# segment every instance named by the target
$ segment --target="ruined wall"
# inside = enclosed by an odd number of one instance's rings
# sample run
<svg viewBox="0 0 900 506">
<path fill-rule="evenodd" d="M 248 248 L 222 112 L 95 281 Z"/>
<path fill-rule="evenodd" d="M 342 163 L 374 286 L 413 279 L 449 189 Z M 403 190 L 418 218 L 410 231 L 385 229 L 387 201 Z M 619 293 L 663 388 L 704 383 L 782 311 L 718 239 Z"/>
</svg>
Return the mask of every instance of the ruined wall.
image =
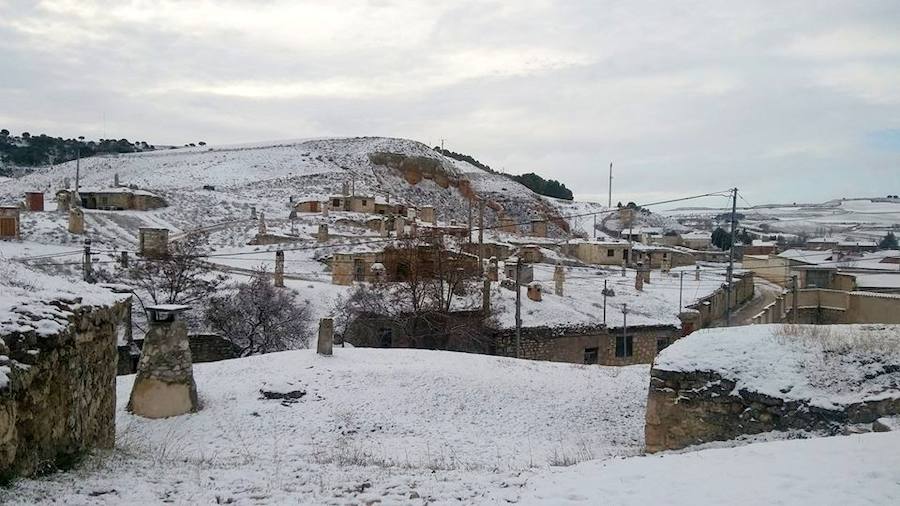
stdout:
<svg viewBox="0 0 900 506">
<path fill-rule="evenodd" d="M 33 330 L 0 336 L 0 356 L 5 355 L 10 358 L 0 366 L 9 367 L 9 385 L 0 386 L 0 480 L 18 475 L 27 476 L 67 466 L 83 453 L 93 447 L 108 448 L 114 444 L 115 404 L 115 388 L 117 361 L 117 327 L 124 319 L 127 307 L 125 301 L 109 307 L 79 307 L 77 302 L 54 302 L 54 306 L 68 313 L 68 326 L 59 334 L 38 337 Z"/>
<path fill-rule="evenodd" d="M 900 414 L 900 398 L 852 404 L 842 409 L 829 410 L 798 401 L 788 401 L 744 390 L 734 392 L 735 382 L 714 373 L 701 371 L 681 372 L 659 370 L 654 368 L 651 375 L 646 416 L 645 434 L 646 452 L 655 452 L 670 449 L 677 449 L 704 442 L 730 440 L 742 435 L 795 429 L 824 431 L 830 433 L 839 433 L 848 424 L 872 423 L 880 417 Z"/>
</svg>

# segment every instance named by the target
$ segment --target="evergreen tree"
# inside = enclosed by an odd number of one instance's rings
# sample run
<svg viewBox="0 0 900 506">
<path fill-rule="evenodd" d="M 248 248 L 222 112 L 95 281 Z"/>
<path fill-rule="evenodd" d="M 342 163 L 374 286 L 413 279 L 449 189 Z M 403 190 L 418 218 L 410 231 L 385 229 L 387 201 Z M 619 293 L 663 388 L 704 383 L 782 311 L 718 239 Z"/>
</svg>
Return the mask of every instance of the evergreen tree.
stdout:
<svg viewBox="0 0 900 506">
<path fill-rule="evenodd" d="M 712 233 L 711 240 L 712 244 L 716 246 L 720 249 L 724 251 L 730 249 L 731 245 L 731 235 L 721 227 L 717 227 Z"/>
<path fill-rule="evenodd" d="M 898 240 L 893 232 L 888 232 L 884 238 L 879 242 L 879 249 L 898 249 Z"/>
</svg>

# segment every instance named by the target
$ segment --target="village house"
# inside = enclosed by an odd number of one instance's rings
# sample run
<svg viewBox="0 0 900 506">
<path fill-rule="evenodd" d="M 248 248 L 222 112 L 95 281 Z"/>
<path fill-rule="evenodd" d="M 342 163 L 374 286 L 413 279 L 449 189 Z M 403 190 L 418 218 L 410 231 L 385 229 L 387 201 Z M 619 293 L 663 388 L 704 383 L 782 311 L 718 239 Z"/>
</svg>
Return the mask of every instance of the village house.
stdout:
<svg viewBox="0 0 900 506">
<path fill-rule="evenodd" d="M 687 248 L 698 250 L 708 250 L 711 246 L 711 234 L 707 232 L 702 232 L 692 231 L 680 235 L 681 245 Z"/>
<path fill-rule="evenodd" d="M 411 246 L 401 245 L 388 247 L 380 251 L 373 251 L 336 253 L 331 257 L 332 283 L 339 285 L 350 285 L 356 282 L 394 282 L 407 280 L 412 273 L 420 277 L 434 277 L 441 269 L 452 270 L 462 269 L 474 275 L 481 272 L 477 256 L 465 253 L 445 250 L 438 245 L 428 244 L 420 244 Z"/>
<path fill-rule="evenodd" d="M 642 262 L 645 267 L 656 269 L 665 267 L 672 268 L 682 266 L 693 265 L 697 262 L 691 253 L 670 247 L 639 244 L 633 244 L 632 261 L 634 263 Z"/>
<path fill-rule="evenodd" d="M 81 188 L 78 192 L 81 202 L 81 207 L 85 209 L 110 210 L 150 210 L 168 206 L 166 201 L 161 197 L 149 191 L 122 187 L 101 189 Z M 57 200 L 61 209 L 68 208 L 74 200 L 72 190 L 59 190 L 56 195 Z"/>
<path fill-rule="evenodd" d="M 652 325 L 630 326 L 626 328 L 607 328 L 603 325 L 587 326 L 526 327 L 521 330 L 521 357 L 527 359 L 593 365 L 621 366 L 652 363 L 658 353 L 681 337 L 681 331 L 674 325 Z M 494 354 L 502 356 L 516 356 L 515 329 L 505 329 L 494 334 Z"/>
<path fill-rule="evenodd" d="M 630 259 L 631 244 L 625 242 L 595 241 L 576 240 L 568 242 L 564 247 L 564 254 L 572 256 L 585 263 L 599 265 L 613 265 L 620 266 L 624 262 L 628 262 Z"/>
</svg>

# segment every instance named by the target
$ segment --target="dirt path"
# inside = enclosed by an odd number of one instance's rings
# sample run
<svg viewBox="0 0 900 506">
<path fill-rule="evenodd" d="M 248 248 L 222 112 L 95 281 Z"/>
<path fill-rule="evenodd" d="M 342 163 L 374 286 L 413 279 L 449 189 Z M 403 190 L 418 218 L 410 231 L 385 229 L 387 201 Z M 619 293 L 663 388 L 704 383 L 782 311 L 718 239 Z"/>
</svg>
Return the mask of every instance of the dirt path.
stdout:
<svg viewBox="0 0 900 506">
<path fill-rule="evenodd" d="M 732 325 L 747 325 L 752 323 L 752 318 L 762 311 L 764 307 L 773 302 L 781 294 L 783 289 L 779 286 L 764 280 L 756 278 L 754 283 L 755 291 L 755 296 L 732 313 Z M 723 318 L 714 322 L 711 326 L 716 327 L 725 326 L 725 319 Z"/>
</svg>

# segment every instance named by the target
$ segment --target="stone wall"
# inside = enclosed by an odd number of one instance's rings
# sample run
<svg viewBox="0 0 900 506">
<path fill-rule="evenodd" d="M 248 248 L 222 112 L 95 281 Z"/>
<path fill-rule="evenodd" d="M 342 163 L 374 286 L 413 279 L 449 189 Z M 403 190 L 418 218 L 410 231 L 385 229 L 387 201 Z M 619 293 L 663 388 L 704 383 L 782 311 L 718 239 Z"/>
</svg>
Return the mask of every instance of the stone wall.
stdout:
<svg viewBox="0 0 900 506">
<path fill-rule="evenodd" d="M 900 323 L 900 295 L 865 292 L 821 289 L 800 289 L 797 294 L 797 302 L 798 310 L 796 323 L 829 324 L 874 323 L 891 324 Z M 792 311 L 794 293 L 789 291 L 785 294 L 781 305 L 773 303 L 765 307 L 763 311 L 754 318 L 754 323 L 794 322 Z"/>
<path fill-rule="evenodd" d="M 699 314 L 699 319 L 696 323 L 694 330 L 707 327 L 716 320 L 724 318 L 726 310 L 726 291 L 724 285 L 711 294 L 701 299 L 696 303 L 686 306 L 690 309 L 696 310 Z M 754 274 L 749 273 L 736 274 L 733 279 L 733 292 L 730 307 L 735 308 L 754 298 Z"/>
<path fill-rule="evenodd" d="M 771 431 L 802 430 L 815 430 L 835 434 L 839 433 L 849 424 L 871 423 L 881 417 L 900 414 L 900 398 L 851 404 L 842 409 L 829 410 L 798 401 L 788 401 L 744 390 L 734 392 L 735 382 L 715 373 L 702 371 L 680 372 L 660 370 L 653 368 L 651 376 L 646 416 L 645 434 L 646 452 L 652 452 L 681 448 L 706 442 L 728 440 L 744 435 Z"/>
<path fill-rule="evenodd" d="M 217 334 L 190 334 L 188 338 L 193 363 L 213 362 L 232 359 L 240 357 L 240 350 L 238 346 Z M 138 362 L 143 344 L 143 339 L 136 339 L 130 343 L 125 343 L 118 346 L 118 358 L 117 375 L 123 375 L 134 374 L 137 370 Z"/>
<path fill-rule="evenodd" d="M 32 330 L 0 336 L 0 356 L 5 355 L 10 359 L 0 365 L 9 367 L 9 383 L 4 387 L 0 384 L 0 481 L 17 475 L 28 476 L 67 466 L 88 450 L 95 447 L 108 448 L 114 444 L 115 406 L 117 351 L 117 327 L 124 319 L 127 309 L 126 301 L 107 307 L 82 307 L 78 301 L 52 302 L 68 320 L 68 325 L 59 333 L 48 336 L 39 336 Z"/>
</svg>

